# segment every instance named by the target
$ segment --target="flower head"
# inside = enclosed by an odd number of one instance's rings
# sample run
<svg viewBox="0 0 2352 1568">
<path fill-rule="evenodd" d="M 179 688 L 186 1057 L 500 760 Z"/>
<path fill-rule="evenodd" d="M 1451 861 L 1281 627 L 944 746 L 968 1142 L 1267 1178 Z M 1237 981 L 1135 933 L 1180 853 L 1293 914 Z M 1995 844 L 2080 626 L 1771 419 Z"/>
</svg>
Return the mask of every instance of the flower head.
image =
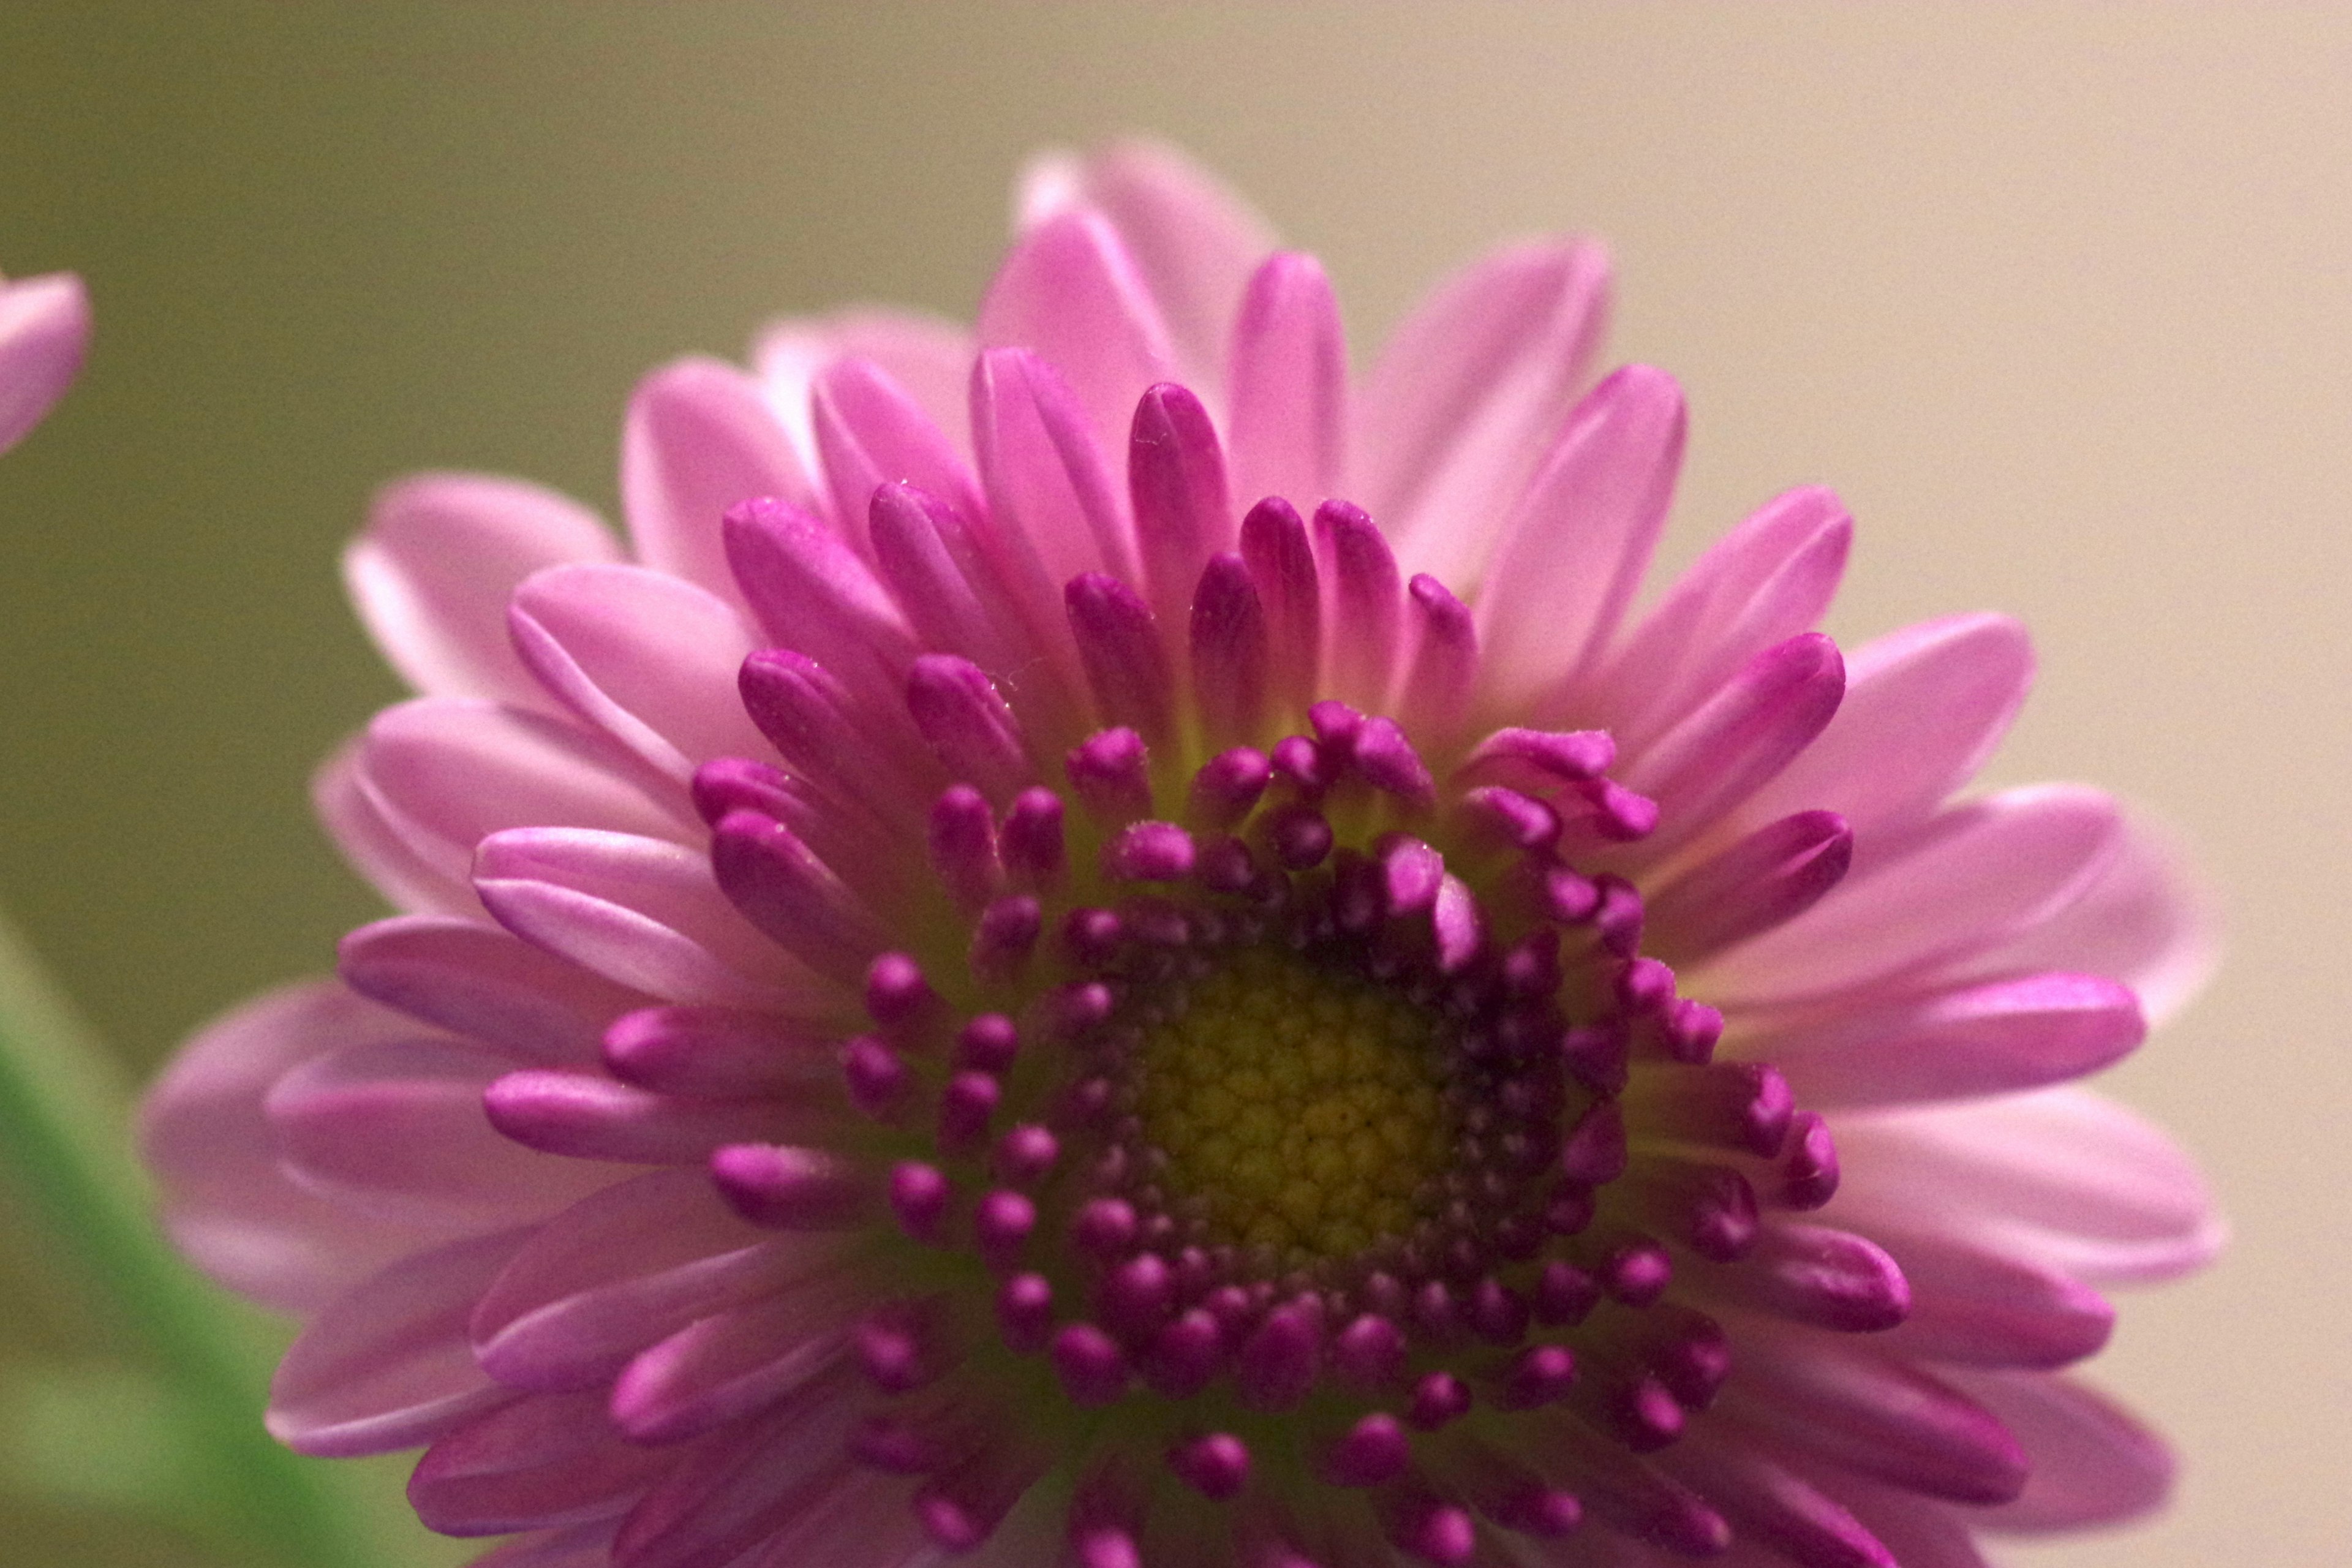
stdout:
<svg viewBox="0 0 2352 1568">
<path fill-rule="evenodd" d="M 1977 615 L 1914 626 L 1844 657 L 1815 626 L 1844 563 L 1850 522 L 1826 491 L 1795 490 L 1749 517 L 1645 613 L 1632 608 L 1679 462 L 1685 413 L 1672 381 L 1637 365 L 1585 386 L 1606 299 L 1599 253 L 1572 241 L 1507 248 L 1447 282 L 1354 384 L 1325 275 L 1171 153 L 1128 147 L 1036 166 L 976 333 L 882 311 L 782 324 L 760 343 L 757 374 L 697 359 L 656 373 L 631 405 L 622 461 L 627 551 L 576 505 L 517 482 L 443 474 L 391 488 L 347 562 L 362 617 L 423 698 L 383 713 L 319 775 L 320 809 L 353 863 L 405 912 L 346 938 L 338 979 L 268 996 L 202 1035 L 155 1091 L 146 1130 L 180 1241 L 219 1279 L 310 1319 L 276 1382 L 272 1430 L 320 1455 L 426 1447 L 410 1496 L 436 1530 L 518 1536 L 497 1563 L 898 1565 L 943 1551 L 1089 1567 L 1657 1561 L 1731 1552 L 1803 1563 L 1972 1563 L 1971 1531 L 2119 1520 L 2158 1500 L 2169 1465 L 2156 1438 L 2057 1369 L 2100 1346 L 2111 1315 L 2094 1286 L 2190 1268 L 2215 1241 L 2200 1183 L 2161 1134 L 2063 1082 L 2118 1058 L 2196 978 L 2201 937 L 2159 856 L 2104 795 L 2056 785 L 1956 799 L 2022 700 L 2031 656 L 2013 623 Z"/>
</svg>

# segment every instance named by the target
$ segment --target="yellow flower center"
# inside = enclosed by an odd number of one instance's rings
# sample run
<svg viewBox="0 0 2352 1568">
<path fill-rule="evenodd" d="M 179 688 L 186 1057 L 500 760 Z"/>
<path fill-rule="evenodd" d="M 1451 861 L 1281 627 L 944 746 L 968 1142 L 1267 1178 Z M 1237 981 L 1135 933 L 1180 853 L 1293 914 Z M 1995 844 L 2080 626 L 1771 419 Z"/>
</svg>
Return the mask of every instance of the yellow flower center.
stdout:
<svg viewBox="0 0 2352 1568">
<path fill-rule="evenodd" d="M 1419 1215 L 1415 1194 L 1446 1172 L 1455 1138 L 1438 1020 L 1433 1013 L 1370 982 L 1279 952 L 1251 949 L 1195 984 L 1179 1015 L 1147 1030 L 1142 1046 L 1139 1113 L 1146 1139 L 1167 1155 L 1171 1196 L 1202 1203 L 1217 1238 L 1306 1260 L 1349 1256 L 1409 1229 Z"/>
</svg>

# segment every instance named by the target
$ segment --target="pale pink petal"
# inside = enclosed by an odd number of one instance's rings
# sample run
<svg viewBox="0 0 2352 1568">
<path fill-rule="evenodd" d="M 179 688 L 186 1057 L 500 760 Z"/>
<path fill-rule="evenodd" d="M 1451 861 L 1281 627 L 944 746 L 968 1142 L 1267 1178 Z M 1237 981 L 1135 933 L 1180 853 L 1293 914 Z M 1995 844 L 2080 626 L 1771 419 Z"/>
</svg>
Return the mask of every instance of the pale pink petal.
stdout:
<svg viewBox="0 0 2352 1568">
<path fill-rule="evenodd" d="M 1018 347 L 1033 351 L 1067 384 L 1082 413 L 1082 425 L 1100 452 L 1121 451 L 1134 404 L 1149 385 L 1178 375 L 1167 329 L 1139 269 L 1111 225 L 1095 212 L 1076 208 L 1040 223 L 1018 238 L 981 305 L 978 337 L 985 348 Z M 973 430 L 985 461 L 986 439 L 976 417 Z"/>
<path fill-rule="evenodd" d="M 1398 538 L 1406 573 L 1428 572 L 1461 593 L 1479 579 L 1498 529 L 1537 466 L 1545 445 L 1574 398 L 1604 329 L 1609 268 L 1598 248 L 1578 241 L 1546 240 L 1507 247 L 1464 268 L 1440 285 L 1393 334 L 1371 373 L 1359 403 L 1352 481 L 1358 500 Z"/>
<path fill-rule="evenodd" d="M 775 1293 L 702 1320 L 639 1353 L 614 1381 L 610 1405 L 614 1420 L 636 1441 L 656 1443 L 682 1440 L 768 1406 L 840 1361 L 848 1348 L 844 1329 L 871 1301 L 872 1293 L 846 1276 L 832 1288 Z"/>
<path fill-rule="evenodd" d="M 516 591 L 509 616 L 514 647 L 542 685 L 584 720 L 681 784 L 690 780 L 695 766 L 713 757 L 755 755 L 761 744 L 735 691 L 736 671 L 755 645 L 741 617 L 730 604 L 678 578 L 632 565 L 556 567 L 530 577 Z"/>
<path fill-rule="evenodd" d="M 1184 377 L 1204 396 L 1213 398 L 1223 379 L 1229 334 L 1251 272 L 1275 243 L 1271 228 L 1246 203 L 1181 152 L 1163 143 L 1127 139 L 1084 158 L 1047 153 L 1024 169 L 1016 198 L 1016 226 L 1024 233 L 1079 207 L 1099 212 L 1112 224 L 1166 324 Z"/>
<path fill-rule="evenodd" d="M 1911 1289 L 1912 1307 L 1906 1321 L 1877 1342 L 1898 1354 L 1933 1362 L 1984 1366 L 2055 1368 L 2094 1354 L 2105 1346 L 2114 1325 L 2115 1310 L 2101 1294 L 2054 1268 L 2009 1254 L 1977 1241 L 1919 1228 L 1876 1237 L 1899 1264 Z"/>
<path fill-rule="evenodd" d="M 2084 894 L 2118 849 L 2122 838 L 2121 816 L 2107 795 L 2080 786 L 2042 785 L 2014 790 L 1948 809 L 1914 841 L 1856 870 L 1805 914 L 1706 963 L 1704 994 L 1747 1003 L 1824 996 L 1979 953 L 2057 914 Z"/>
<path fill-rule="evenodd" d="M 1589 704 L 1625 752 L 1638 752 L 1760 650 L 1816 626 L 1843 575 L 1853 524 L 1837 498 L 1824 489 L 1806 488 L 1788 492 L 1757 511 L 1709 549 L 1620 646 L 1585 692 L 1566 697 L 1561 705 L 1572 710 Z"/>
<path fill-rule="evenodd" d="M 2203 985 L 2219 958 L 2218 920 L 2203 890 L 2185 868 L 2183 856 L 2168 836 L 2144 819 L 2127 815 L 2123 846 L 2088 889 L 2065 910 L 1970 963 L 1971 972 L 1989 973 L 2025 966 L 2058 965 L 2112 976 L 2134 989 L 2151 1028 L 2166 1022 Z"/>
<path fill-rule="evenodd" d="M 919 650 L 891 596 L 851 543 L 803 509 L 760 499 L 730 510 L 723 522 L 725 551 L 730 570 L 757 626 L 774 645 L 798 651 L 819 663 L 871 713 L 889 713 L 902 688 L 907 667 Z"/>
<path fill-rule="evenodd" d="M 344 1293 L 305 1328 L 276 1371 L 266 1423 L 272 1435 L 299 1453 L 333 1458 L 387 1452 L 431 1442 L 456 1426 L 512 1397 L 477 1366 L 465 1330 L 475 1302 L 530 1233 L 521 1229 L 474 1237 L 406 1258 Z"/>
<path fill-rule="evenodd" d="M 614 1568 L 719 1568 L 802 1518 L 828 1512 L 826 1500 L 854 1487 L 859 1469 L 845 1457 L 845 1445 L 870 1396 L 855 1376 L 838 1373 L 818 1379 L 773 1414 L 736 1429 L 734 1441 L 697 1447 L 633 1510 L 614 1542 Z M 904 1483 L 892 1489 L 903 1500 Z"/>
<path fill-rule="evenodd" d="M 852 357 L 871 361 L 902 386 L 961 452 L 971 452 L 967 391 L 975 346 L 970 331 L 945 319 L 903 310 L 865 306 L 817 317 L 785 318 L 768 324 L 755 338 L 751 358 L 778 416 L 793 437 L 806 472 L 815 473 L 818 464 L 809 392 L 817 374 L 838 359 Z"/>
<path fill-rule="evenodd" d="M 442 1534 L 474 1536 L 571 1526 L 599 1520 L 614 1521 L 675 1462 L 675 1456 L 626 1441 L 606 1415 L 603 1390 L 523 1397 L 474 1419 L 441 1436 L 420 1459 L 408 1483 L 407 1495 L 424 1524 Z"/>
<path fill-rule="evenodd" d="M 497 834 L 483 842 L 476 861 L 475 886 L 484 903 L 515 934 L 613 982 L 669 1002 L 751 1007 L 789 1005 L 807 990 L 806 972 L 740 917 L 717 887 L 707 854 L 665 840 L 589 829 L 523 829 Z"/>
<path fill-rule="evenodd" d="M 2119 1059 L 2141 1042 L 2147 1027 L 2131 991 L 2105 977 L 2059 972 L 2011 977 L 1866 1002 L 1742 1027 L 1726 1049 L 1743 1058 L 1769 1062 L 1787 1078 L 1801 1103 L 1813 1110 L 1924 1102 L 2020 1090 L 2084 1077 Z"/>
<path fill-rule="evenodd" d="M 1498 711 L 1522 711 L 1538 694 L 1571 683 L 1606 647 L 1643 573 L 1670 502 L 1685 441 L 1685 414 L 1679 388 L 1663 374 L 1637 364 L 1614 374 L 1578 405 L 1497 538 L 1491 564 L 1475 598 L 1486 703 Z M 1420 536 L 1407 535 L 1408 559 L 1418 567 L 1426 547 Z M 1446 525 L 1462 535 L 1476 532 L 1474 520 L 1465 516 Z M 1447 581 L 1448 569 L 1431 574 Z"/>
<path fill-rule="evenodd" d="M 644 1165 L 705 1165 L 715 1148 L 782 1136 L 801 1140 L 837 1132 L 842 1120 L 829 1095 L 805 1106 L 761 1101 L 693 1100 L 640 1089 L 597 1070 L 531 1068 L 508 1072 L 488 1085 L 478 1104 L 494 1128 L 516 1145 L 561 1158 L 537 1161 L 538 1164 L 578 1174 L 603 1162 Z"/>
<path fill-rule="evenodd" d="M 645 1005 L 644 994 L 601 979 L 478 919 L 411 915 L 376 922 L 350 932 L 338 946 L 338 972 L 352 991 L 408 1016 L 484 1043 L 546 1061 L 585 1063 L 597 1059 L 606 1026 L 617 1016 Z"/>
<path fill-rule="evenodd" d="M 58 273 L 0 281 L 0 454 L 16 446 L 47 416 L 80 372 L 87 352 L 91 324 L 89 302 L 82 280 L 72 274 Z"/>
<path fill-rule="evenodd" d="M 491 833 L 521 826 L 570 826 L 655 836 L 678 842 L 700 837 L 681 792 L 670 803 L 658 799 L 655 777 L 619 745 L 565 720 L 465 699 L 423 699 L 385 710 L 370 724 L 361 759 L 361 784 L 383 818 L 413 853 L 442 875 L 465 876 L 478 842 Z"/>
<path fill-rule="evenodd" d="M 1085 412 L 1052 364 L 1024 349 L 991 349 L 975 363 L 972 385 L 972 425 L 980 468 L 993 519 L 988 539 L 1002 578 L 1024 599 L 1034 599 L 1044 584 L 1057 587 L 1082 571 L 1107 570 L 1132 582 L 1140 576 L 1127 498 L 1115 488 L 1104 454 L 1125 451 L 1133 397 L 1109 437 L 1089 434 Z"/>
<path fill-rule="evenodd" d="M 1786 811 L 1822 807 L 1844 815 L 1856 837 L 1857 870 L 1867 866 L 1888 833 L 1927 816 L 1948 794 L 1974 774 L 2000 740 L 2024 700 L 2034 670 L 2032 646 L 2022 627 L 2006 616 L 1973 614 L 1923 623 L 1864 645 L 1850 657 L 1847 697 L 1837 716 L 1820 738 L 1755 800 L 1748 808 L 1759 820 Z"/>
<path fill-rule="evenodd" d="M 1335 296 L 1319 262 L 1298 252 L 1269 256 L 1253 278 L 1234 329 L 1228 418 L 1234 499 L 1244 509 L 1268 495 L 1280 495 L 1304 510 L 1345 492 L 1349 414 L 1346 343 Z"/>
<path fill-rule="evenodd" d="M 415 1023 L 357 997 L 333 982 L 311 982 L 268 993 L 210 1024 L 191 1039 L 148 1092 L 139 1117 L 140 1154 L 163 1188 L 162 1218 L 176 1245 L 210 1276 L 279 1311 L 311 1311 L 360 1277 L 434 1238 L 432 1230 L 361 1218 L 289 1181 L 278 1162 L 276 1140 L 262 1106 L 270 1085 L 283 1073 L 335 1047 L 414 1036 Z"/>
<path fill-rule="evenodd" d="M 458 915 L 479 912 L 479 905 L 467 882 L 410 846 L 411 834 L 393 822 L 362 775 L 366 736 L 351 738 L 315 771 L 310 784 L 314 813 L 348 865 L 394 907 L 405 910 Z"/>
<path fill-rule="evenodd" d="M 1843 1178 L 1833 1212 L 1857 1226 L 1933 1226 L 2094 1282 L 2162 1279 L 2208 1262 L 2222 1243 L 2226 1228 L 2194 1163 L 2168 1136 L 2143 1117 L 2103 1098 L 2070 1086 L 1969 1105 L 1853 1115 L 1832 1121 Z"/>
<path fill-rule="evenodd" d="M 862 542 L 867 538 L 869 509 L 875 490 L 886 483 L 909 483 L 970 516 L 978 516 L 984 503 L 969 461 L 908 392 L 874 362 L 853 357 L 836 360 L 819 373 L 811 389 L 811 419 L 824 477 L 844 536 Z"/>
<path fill-rule="evenodd" d="M 780 1237 L 736 1217 L 700 1170 L 661 1170 L 618 1183 L 594 1194 L 540 1228 L 481 1294 L 469 1331 L 485 1367 L 508 1385 L 545 1391 L 601 1386 L 635 1353 L 687 1324 L 835 1265 L 835 1250 L 825 1242 L 803 1237 Z"/>
<path fill-rule="evenodd" d="M 636 555 L 646 565 L 687 579 L 731 601 L 736 590 L 721 539 L 720 520 L 729 508 L 753 497 L 773 497 L 804 508 L 820 505 L 816 488 L 758 383 L 740 370 L 714 360 L 688 357 L 646 376 L 633 395 L 624 430 L 620 485 L 624 510 Z"/>
<path fill-rule="evenodd" d="M 2033 1533 L 2114 1525 L 2142 1516 L 2162 1506 L 2170 1491 L 2177 1467 L 2162 1439 L 2101 1393 L 2074 1380 L 2044 1375 L 1987 1373 L 1963 1375 L 1963 1385 L 2008 1424 L 2033 1459 L 2033 1471 L 2021 1496 L 1985 1515 L 1987 1529 Z"/>
<path fill-rule="evenodd" d="M 548 697 L 516 657 L 507 628 L 507 602 L 517 584 L 536 571 L 560 564 L 614 560 L 619 547 L 593 512 L 552 491 L 517 480 L 467 474 L 423 474 L 390 485 L 373 499 L 366 529 L 345 549 L 342 565 L 349 594 L 363 624 L 394 668 L 418 691 L 434 696 L 488 698 L 536 708 L 550 706 Z"/>
<path fill-rule="evenodd" d="M 479 1231 L 513 1226 L 559 1211 L 611 1178 L 587 1164 L 548 1160 L 495 1132 L 483 1110 L 483 1091 L 515 1062 L 510 1055 L 459 1042 L 412 1037 L 340 1045 L 278 1078 L 264 1104 L 284 1168 L 294 1181 L 360 1215 L 410 1224 Z"/>
</svg>

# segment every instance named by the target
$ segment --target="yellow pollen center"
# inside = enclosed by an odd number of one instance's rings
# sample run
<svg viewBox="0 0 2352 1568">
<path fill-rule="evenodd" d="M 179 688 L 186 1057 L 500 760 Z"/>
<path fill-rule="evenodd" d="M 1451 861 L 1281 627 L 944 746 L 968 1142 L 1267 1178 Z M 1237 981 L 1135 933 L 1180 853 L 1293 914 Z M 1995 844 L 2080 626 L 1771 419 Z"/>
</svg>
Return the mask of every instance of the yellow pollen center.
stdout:
<svg viewBox="0 0 2352 1568">
<path fill-rule="evenodd" d="M 1418 1216 L 1414 1194 L 1447 1170 L 1456 1131 L 1444 1093 L 1446 1073 L 1434 1015 L 1373 983 L 1320 968 L 1288 953 L 1251 949 L 1194 985 L 1181 1014 L 1147 1030 L 1142 1045 L 1139 1114 L 1145 1137 L 1168 1156 L 1171 1195 L 1202 1203 L 1216 1239 L 1315 1258 L 1347 1257 L 1410 1228 Z"/>
</svg>

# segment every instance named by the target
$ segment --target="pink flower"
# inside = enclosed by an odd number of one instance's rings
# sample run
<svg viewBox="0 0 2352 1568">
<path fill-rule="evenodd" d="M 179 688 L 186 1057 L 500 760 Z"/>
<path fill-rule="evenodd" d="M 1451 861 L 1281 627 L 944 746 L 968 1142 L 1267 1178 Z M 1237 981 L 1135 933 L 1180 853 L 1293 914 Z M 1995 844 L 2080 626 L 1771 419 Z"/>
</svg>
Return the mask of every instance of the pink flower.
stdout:
<svg viewBox="0 0 2352 1568">
<path fill-rule="evenodd" d="M 89 305 L 81 281 L 71 274 L 51 274 L 10 280 L 0 277 L 0 454 L 15 447 L 46 416 L 79 373 L 86 353 L 90 325 Z"/>
<path fill-rule="evenodd" d="M 1653 1563 L 1683 1556 L 1941 1568 L 1977 1563 L 1975 1532 L 2106 1523 L 2154 1506 L 2170 1472 L 2160 1441 L 2060 1369 L 2100 1347 L 2112 1313 L 2095 1288 L 2194 1268 L 2218 1242 L 2197 1174 L 2158 1131 L 2066 1083 L 2122 1056 L 2200 977 L 2203 935 L 2157 847 L 2095 791 L 2047 785 L 1956 799 L 2023 700 L 2032 656 L 2014 623 L 1969 615 L 1905 629 L 1846 658 L 1814 628 L 1841 574 L 1850 521 L 1827 492 L 1791 491 L 1740 524 L 1647 611 L 1632 605 L 1673 489 L 1685 418 L 1675 384 L 1639 365 L 1584 384 L 1605 310 L 1604 262 L 1578 241 L 1507 247 L 1448 280 L 1354 384 L 1325 275 L 1173 154 L 1137 146 L 1037 165 L 976 332 L 880 310 L 782 324 L 760 342 L 757 374 L 698 359 L 656 371 L 631 404 L 622 455 L 626 548 L 574 503 L 516 481 L 436 474 L 387 489 L 347 563 L 360 614 L 422 698 L 383 712 L 318 776 L 319 808 L 352 862 L 404 912 L 345 939 L 339 978 L 266 996 L 199 1036 L 153 1093 L 145 1134 L 180 1244 L 221 1281 L 308 1320 L 275 1383 L 271 1429 L 309 1454 L 425 1448 L 410 1497 L 436 1531 L 516 1537 L 486 1563 L 875 1568 L 959 1552 L 1014 1564 Z"/>
</svg>

